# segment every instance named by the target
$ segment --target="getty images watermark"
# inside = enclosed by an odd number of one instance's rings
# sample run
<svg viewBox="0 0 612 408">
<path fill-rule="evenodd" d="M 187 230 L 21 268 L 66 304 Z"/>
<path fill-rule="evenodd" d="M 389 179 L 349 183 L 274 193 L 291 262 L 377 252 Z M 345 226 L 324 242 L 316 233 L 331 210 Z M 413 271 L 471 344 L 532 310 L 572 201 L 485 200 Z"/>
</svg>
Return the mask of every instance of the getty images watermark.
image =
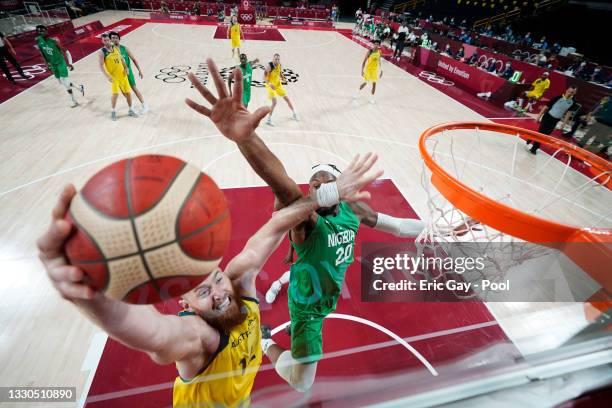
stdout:
<svg viewBox="0 0 612 408">
<path fill-rule="evenodd" d="M 593 299 L 594 295 L 601 296 L 601 286 L 590 277 L 594 271 L 582 271 L 559 251 L 548 246 L 522 242 L 507 242 L 503 243 L 450 243 L 446 244 L 380 243 L 363 243 L 361 249 L 361 300 L 367 302 L 451 302 L 476 300 L 513 302 L 579 302 Z"/>
</svg>

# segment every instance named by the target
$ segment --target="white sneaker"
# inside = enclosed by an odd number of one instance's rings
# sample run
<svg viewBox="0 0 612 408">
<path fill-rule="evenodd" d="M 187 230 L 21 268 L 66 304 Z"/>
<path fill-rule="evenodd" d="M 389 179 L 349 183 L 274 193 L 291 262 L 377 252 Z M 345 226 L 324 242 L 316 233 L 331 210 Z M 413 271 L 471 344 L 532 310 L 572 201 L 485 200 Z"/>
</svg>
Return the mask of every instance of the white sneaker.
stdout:
<svg viewBox="0 0 612 408">
<path fill-rule="evenodd" d="M 273 122 L 272 122 L 271 118 L 268 118 L 266 122 L 265 121 L 266 125 L 273 126 L 274 126 Z"/>
<path fill-rule="evenodd" d="M 138 117 L 138 116 L 131 108 L 128 113 L 128 116 L 131 117 Z"/>
<path fill-rule="evenodd" d="M 274 281 L 268 291 L 267 291 L 265 296 L 266 302 L 270 304 L 274 302 L 282 287 L 282 284 L 277 280 L 278 281 Z"/>
<path fill-rule="evenodd" d="M 371 98 L 369 101 L 370 104 L 376 104 L 376 102 L 374 98 Z"/>
<path fill-rule="evenodd" d="M 72 103 L 70 107 L 73 108 L 77 107 L 79 105 L 77 101 L 72 101 Z"/>
<path fill-rule="evenodd" d="M 146 105 L 142 105 L 142 106 L 140 110 L 139 114 L 142 115 L 146 114 L 149 110 L 148 106 Z"/>
<path fill-rule="evenodd" d="M 293 112 L 292 119 L 292 120 L 297 121 L 299 121 L 299 119 L 296 112 Z"/>
</svg>

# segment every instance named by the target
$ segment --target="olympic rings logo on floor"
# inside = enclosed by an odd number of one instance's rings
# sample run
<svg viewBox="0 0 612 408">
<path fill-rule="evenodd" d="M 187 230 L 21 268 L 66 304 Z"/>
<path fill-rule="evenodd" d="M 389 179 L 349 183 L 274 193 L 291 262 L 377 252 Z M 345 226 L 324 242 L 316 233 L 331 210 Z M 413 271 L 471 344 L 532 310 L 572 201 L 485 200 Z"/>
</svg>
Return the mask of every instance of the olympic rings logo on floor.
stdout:
<svg viewBox="0 0 612 408">
<path fill-rule="evenodd" d="M 25 79 L 20 77 L 17 71 L 11 70 L 13 77 L 16 81 L 22 81 L 34 79 L 35 77 L 43 74 L 48 72 L 48 68 L 46 64 L 37 64 L 33 65 L 23 65 L 22 67 L 23 71 L 27 78 Z"/>
<path fill-rule="evenodd" d="M 425 79 L 429 82 L 436 83 L 442 85 L 449 86 L 453 86 L 456 84 L 455 83 L 443 77 L 437 75 L 436 73 L 428 71 L 421 71 L 418 76 Z"/>
<path fill-rule="evenodd" d="M 191 70 L 191 66 L 183 65 L 176 65 L 169 68 L 165 68 L 161 69 L 159 74 L 155 75 L 155 78 L 161 80 L 166 83 L 181 83 L 187 80 L 187 73 Z"/>
</svg>

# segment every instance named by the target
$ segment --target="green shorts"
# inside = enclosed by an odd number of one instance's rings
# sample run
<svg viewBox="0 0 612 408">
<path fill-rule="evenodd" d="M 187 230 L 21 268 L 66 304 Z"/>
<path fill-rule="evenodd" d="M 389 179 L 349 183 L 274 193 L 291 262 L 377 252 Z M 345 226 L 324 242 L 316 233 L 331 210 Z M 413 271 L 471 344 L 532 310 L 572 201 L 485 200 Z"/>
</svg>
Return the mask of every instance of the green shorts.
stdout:
<svg viewBox="0 0 612 408">
<path fill-rule="evenodd" d="M 62 62 L 58 64 L 49 64 L 50 69 L 56 78 L 63 78 L 68 77 L 68 68 L 65 62 Z"/>
<path fill-rule="evenodd" d="M 250 91 L 248 92 L 243 91 L 242 100 L 243 105 L 247 108 L 250 101 L 251 97 L 251 93 Z"/>
<path fill-rule="evenodd" d="M 298 360 L 302 363 L 313 363 L 319 361 L 322 356 L 322 326 L 324 317 L 316 316 L 295 316 L 292 312 L 291 317 L 291 354 L 294 359 Z"/>
<path fill-rule="evenodd" d="M 135 85 L 136 84 L 134 75 L 132 71 L 131 66 L 128 71 L 128 80 L 131 87 L 134 87 Z"/>
</svg>

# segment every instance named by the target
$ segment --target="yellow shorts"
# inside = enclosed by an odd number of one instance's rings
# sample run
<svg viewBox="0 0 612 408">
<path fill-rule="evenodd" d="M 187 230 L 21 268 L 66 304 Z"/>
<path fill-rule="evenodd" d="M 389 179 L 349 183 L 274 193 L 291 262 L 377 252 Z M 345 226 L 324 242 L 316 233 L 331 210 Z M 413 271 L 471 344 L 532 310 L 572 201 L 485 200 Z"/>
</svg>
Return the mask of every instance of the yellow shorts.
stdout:
<svg viewBox="0 0 612 408">
<path fill-rule="evenodd" d="M 116 94 L 120 91 L 125 94 L 131 92 L 131 89 L 127 75 L 119 78 L 113 76 L 113 81 L 111 84 L 112 94 Z"/>
<path fill-rule="evenodd" d="M 239 48 L 241 43 L 239 36 L 238 38 L 231 38 L 231 48 Z"/>
<path fill-rule="evenodd" d="M 528 91 L 530 92 L 526 92 L 526 96 L 530 98 L 540 99 L 542 96 L 542 94 L 534 92 L 535 91 Z"/>
<path fill-rule="evenodd" d="M 268 92 L 268 99 L 272 99 L 278 96 L 283 98 L 286 94 L 286 92 L 282 85 L 283 84 L 275 84 L 275 89 L 272 89 L 267 83 L 265 86 Z"/>
<path fill-rule="evenodd" d="M 364 81 L 369 82 L 377 82 L 378 78 L 378 74 L 377 70 L 369 70 L 365 69 L 363 73 L 363 77 Z"/>
</svg>

